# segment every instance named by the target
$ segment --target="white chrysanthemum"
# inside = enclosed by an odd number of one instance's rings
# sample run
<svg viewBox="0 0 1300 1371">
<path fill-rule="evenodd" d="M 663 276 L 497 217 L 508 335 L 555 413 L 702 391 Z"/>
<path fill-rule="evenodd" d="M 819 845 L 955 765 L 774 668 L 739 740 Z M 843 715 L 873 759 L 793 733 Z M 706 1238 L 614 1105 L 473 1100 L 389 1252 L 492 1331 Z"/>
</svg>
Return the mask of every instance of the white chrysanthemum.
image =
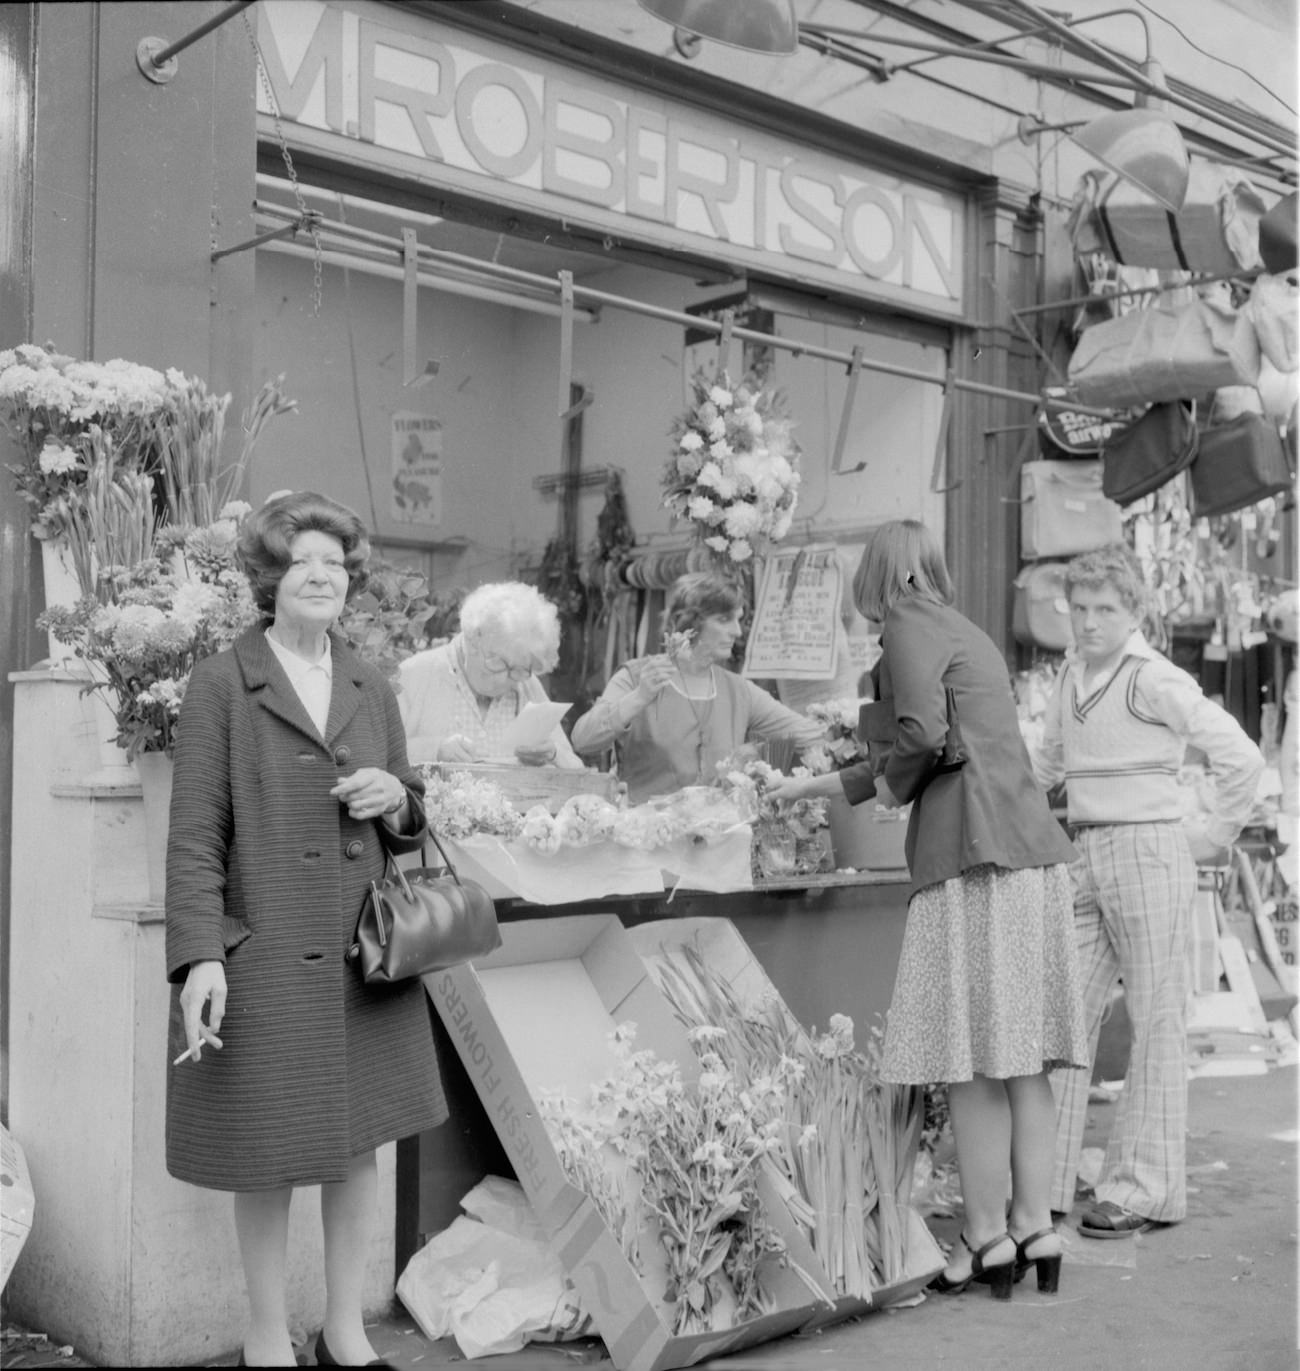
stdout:
<svg viewBox="0 0 1300 1371">
<path fill-rule="evenodd" d="M 219 512 L 219 519 L 239 521 L 251 512 L 251 506 L 247 501 L 235 500 L 226 503 Z"/>
<path fill-rule="evenodd" d="M 729 557 L 736 562 L 745 562 L 753 556 L 753 549 L 751 544 L 747 539 L 741 538 L 732 540 L 729 550 Z"/>
<path fill-rule="evenodd" d="M 711 485 L 715 490 L 719 481 L 723 480 L 723 469 L 715 462 L 705 462 L 695 480 L 700 485 Z"/>
<path fill-rule="evenodd" d="M 726 421 L 721 417 L 717 417 L 710 422 L 707 426 L 707 433 L 710 441 L 715 442 L 725 437 L 726 433 Z"/>
<path fill-rule="evenodd" d="M 717 507 L 709 497 L 702 495 L 698 495 L 690 498 L 688 502 L 688 513 L 691 518 L 698 521 L 706 521 L 717 512 Z"/>
<path fill-rule="evenodd" d="M 712 535 L 705 538 L 705 545 L 717 552 L 722 553 L 727 551 L 729 546 L 729 541 L 725 536 L 717 535 Z"/>
<path fill-rule="evenodd" d="M 787 459 L 779 453 L 771 453 L 769 457 L 769 465 L 771 473 L 775 478 L 783 483 L 788 483 L 795 474 L 791 465 Z"/>
<path fill-rule="evenodd" d="M 709 449 L 710 457 L 720 463 L 732 455 L 732 449 L 724 437 L 710 444 Z"/>
<path fill-rule="evenodd" d="M 173 600 L 172 616 L 192 630 L 198 626 L 208 614 L 219 608 L 223 598 L 218 588 L 208 583 L 197 581 L 185 581 L 178 587 Z"/>
<path fill-rule="evenodd" d="M 733 397 L 730 391 L 720 386 L 710 387 L 709 398 L 718 409 L 723 410 L 730 408 L 733 402 Z"/>
<path fill-rule="evenodd" d="M 59 443 L 55 439 L 47 439 L 38 458 L 39 469 L 48 474 L 65 474 L 77 468 L 78 457 L 75 450 Z"/>
<path fill-rule="evenodd" d="M 699 432 L 693 429 L 689 429 L 684 433 L 679 441 L 679 447 L 686 452 L 693 452 L 702 447 L 704 441 Z"/>
<path fill-rule="evenodd" d="M 738 503 L 731 506 L 726 512 L 724 523 L 727 534 L 733 538 L 748 538 L 760 531 L 761 517 L 756 507 L 746 503 Z"/>
</svg>

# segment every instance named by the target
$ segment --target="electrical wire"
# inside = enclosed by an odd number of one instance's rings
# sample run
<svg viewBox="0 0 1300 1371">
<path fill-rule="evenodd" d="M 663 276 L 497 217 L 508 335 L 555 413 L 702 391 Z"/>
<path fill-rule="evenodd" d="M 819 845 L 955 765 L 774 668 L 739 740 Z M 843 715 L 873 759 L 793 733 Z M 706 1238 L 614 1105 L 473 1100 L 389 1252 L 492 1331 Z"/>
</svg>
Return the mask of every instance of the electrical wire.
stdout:
<svg viewBox="0 0 1300 1371">
<path fill-rule="evenodd" d="M 1135 0 L 1136 4 L 1145 11 L 1169 26 L 1191 47 L 1199 53 L 1246 76 L 1293 115 L 1297 113 L 1296 109 L 1289 105 L 1273 90 L 1247 69 L 1199 46 L 1178 24 L 1142 0 Z"/>
</svg>

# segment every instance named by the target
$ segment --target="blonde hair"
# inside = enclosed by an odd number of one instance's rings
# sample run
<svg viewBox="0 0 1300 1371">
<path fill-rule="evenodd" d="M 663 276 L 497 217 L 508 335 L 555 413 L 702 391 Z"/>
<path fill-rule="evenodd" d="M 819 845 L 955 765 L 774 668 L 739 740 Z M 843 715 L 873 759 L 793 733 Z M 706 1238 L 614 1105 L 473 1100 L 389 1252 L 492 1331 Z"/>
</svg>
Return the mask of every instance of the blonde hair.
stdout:
<svg viewBox="0 0 1300 1371">
<path fill-rule="evenodd" d="M 918 520 L 894 520 L 879 526 L 869 538 L 853 580 L 854 599 L 859 612 L 870 621 L 883 622 L 894 604 L 904 596 L 913 595 L 941 604 L 950 604 L 953 599 L 953 587 L 939 543 L 931 531 Z"/>
</svg>

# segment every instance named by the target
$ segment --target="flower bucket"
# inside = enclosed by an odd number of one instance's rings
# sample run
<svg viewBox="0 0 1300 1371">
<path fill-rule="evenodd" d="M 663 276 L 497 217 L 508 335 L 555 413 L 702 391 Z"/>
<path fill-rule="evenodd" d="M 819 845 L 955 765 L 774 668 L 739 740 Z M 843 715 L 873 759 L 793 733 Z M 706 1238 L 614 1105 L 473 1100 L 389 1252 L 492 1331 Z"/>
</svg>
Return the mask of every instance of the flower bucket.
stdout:
<svg viewBox="0 0 1300 1371">
<path fill-rule="evenodd" d="M 67 542 L 62 539 L 43 539 L 41 543 L 44 590 L 44 604 L 46 608 L 71 607 L 80 599 L 82 592 Z M 47 632 L 49 666 L 58 667 L 76 660 L 74 648 L 57 640 L 52 632 Z"/>
<path fill-rule="evenodd" d="M 140 776 L 144 811 L 149 895 L 150 904 L 162 905 L 165 901 L 166 883 L 166 862 L 173 769 L 173 759 L 164 752 L 140 752 L 134 761 Z"/>
<path fill-rule="evenodd" d="M 909 809 L 878 809 L 870 799 L 855 807 L 839 796 L 829 803 L 828 816 L 832 843 L 837 867 L 878 870 L 907 870 L 904 847 Z"/>
</svg>

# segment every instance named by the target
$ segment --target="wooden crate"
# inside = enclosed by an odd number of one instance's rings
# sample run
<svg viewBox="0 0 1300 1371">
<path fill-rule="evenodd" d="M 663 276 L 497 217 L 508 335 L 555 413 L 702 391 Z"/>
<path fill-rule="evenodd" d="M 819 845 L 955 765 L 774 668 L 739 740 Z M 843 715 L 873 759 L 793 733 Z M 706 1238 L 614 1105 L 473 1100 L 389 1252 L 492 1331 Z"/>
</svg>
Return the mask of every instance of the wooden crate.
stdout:
<svg viewBox="0 0 1300 1371">
<path fill-rule="evenodd" d="M 544 804 L 554 814 L 572 794 L 595 794 L 617 803 L 621 785 L 615 776 L 593 769 L 571 769 L 488 763 L 431 763 L 422 768 L 426 773 L 448 777 L 455 773 L 465 773 L 492 781 L 522 813 L 537 804 Z"/>
</svg>

